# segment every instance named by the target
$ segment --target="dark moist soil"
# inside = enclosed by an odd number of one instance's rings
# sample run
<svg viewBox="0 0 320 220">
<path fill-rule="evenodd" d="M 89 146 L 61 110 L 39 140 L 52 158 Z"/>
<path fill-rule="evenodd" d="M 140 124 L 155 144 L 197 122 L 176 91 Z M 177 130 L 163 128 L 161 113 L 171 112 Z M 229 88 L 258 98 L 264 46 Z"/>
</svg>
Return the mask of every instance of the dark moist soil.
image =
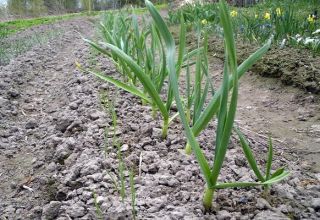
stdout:
<svg viewBox="0 0 320 220">
<path fill-rule="evenodd" d="M 161 139 L 161 118 L 152 119 L 149 106 L 143 106 L 137 98 L 76 70 L 74 63 L 77 61 L 85 66 L 91 65 L 109 75 L 120 77 L 112 63 L 105 58 L 98 57 L 85 45 L 78 32 L 86 36 L 92 37 L 94 33 L 92 23 L 83 18 L 60 23 L 65 32 L 58 38 L 49 40 L 48 44 L 33 48 L 25 54 L 18 57 L 8 65 L 0 68 L 0 121 L 0 219 L 132 219 L 132 211 L 128 169 L 133 169 L 136 194 L 136 207 L 137 219 L 320 219 L 320 173 L 310 171 L 313 164 L 304 160 L 296 150 L 281 140 L 274 142 L 275 159 L 273 169 L 284 165 L 291 173 L 291 177 L 271 187 L 270 194 L 266 196 L 260 187 L 219 190 L 215 193 L 214 209 L 209 213 L 205 213 L 201 204 L 202 195 L 205 184 L 194 156 L 186 156 L 183 151 L 185 140 L 181 126 L 178 119 L 171 124 L 167 139 Z M 253 151 L 257 156 L 259 165 L 263 165 L 267 150 L 265 134 L 253 129 L 258 125 L 267 130 L 274 121 L 273 114 L 283 119 L 277 126 L 289 126 L 284 120 L 289 117 L 293 124 L 296 120 L 296 115 L 291 112 L 300 107 L 302 114 L 312 104 L 313 116 L 307 115 L 301 126 L 306 129 L 312 120 L 314 130 L 312 138 L 319 135 L 319 114 L 317 110 L 317 97 L 301 93 L 297 90 L 288 90 L 275 82 L 262 79 L 253 74 L 248 74 L 242 82 L 240 93 L 238 121 L 250 141 Z M 219 181 L 255 181 L 255 176 L 250 170 L 236 139 L 232 139 Z M 122 203 L 116 185 L 120 187 L 118 150 L 112 143 L 112 123 L 111 116 L 101 103 L 101 91 L 106 91 L 115 102 L 118 125 L 115 133 L 126 168 L 124 173 L 126 197 Z M 207 157 L 212 158 L 215 124 L 211 123 L 198 139 Z M 222 65 L 221 60 L 213 57 L 211 61 L 212 75 L 218 85 L 221 78 Z M 293 140 L 298 133 L 288 133 L 287 138 Z M 284 138 L 279 133 L 278 139 Z"/>
<path fill-rule="evenodd" d="M 286 47 L 283 49 L 273 46 L 269 51 L 258 63 L 254 65 L 251 71 L 265 77 L 269 77 L 278 79 L 285 85 L 290 85 L 315 94 L 320 94 L 320 56 L 313 56 L 311 51 L 307 49 Z M 255 43 L 243 42 L 240 38 L 237 42 L 237 50 L 240 64 L 243 61 L 259 47 Z M 224 54 L 221 39 L 211 37 L 209 43 L 209 51 L 215 54 L 216 57 L 223 59 Z"/>
</svg>

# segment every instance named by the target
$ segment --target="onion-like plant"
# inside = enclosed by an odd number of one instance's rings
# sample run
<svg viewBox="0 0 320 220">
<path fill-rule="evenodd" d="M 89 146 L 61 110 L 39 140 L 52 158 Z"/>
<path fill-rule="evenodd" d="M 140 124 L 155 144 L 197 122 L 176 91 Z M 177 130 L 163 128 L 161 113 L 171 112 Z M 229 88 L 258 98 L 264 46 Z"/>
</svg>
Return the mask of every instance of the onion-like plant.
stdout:
<svg viewBox="0 0 320 220">
<path fill-rule="evenodd" d="M 223 164 L 233 128 L 234 120 L 237 108 L 238 90 L 238 79 L 263 53 L 267 51 L 269 44 L 260 49 L 239 67 L 237 67 L 237 58 L 233 31 L 228 8 L 224 0 L 220 0 L 219 6 L 219 10 L 221 22 L 224 32 L 225 54 L 225 60 L 223 78 L 223 82 L 220 88 L 216 93 L 205 110 L 200 116 L 195 125 L 198 130 L 191 130 L 179 92 L 178 85 L 178 79 L 176 71 L 175 52 L 175 43 L 171 34 L 162 18 L 151 2 L 145 0 L 148 9 L 154 21 L 158 28 L 165 43 L 167 58 L 167 64 L 170 81 L 178 110 L 188 140 L 198 162 L 207 185 L 204 193 L 203 204 L 206 210 L 211 210 L 214 190 L 231 187 L 241 187 L 256 186 L 260 185 L 267 186 L 281 180 L 289 174 L 281 168 L 270 176 L 272 156 L 268 158 L 266 178 L 262 178 L 261 172 L 254 172 L 259 175 L 259 182 L 241 182 L 219 183 L 218 178 Z M 218 124 L 216 133 L 215 150 L 213 160 L 213 166 L 210 167 L 209 162 L 206 158 L 195 137 L 195 134 L 199 134 L 202 129 L 206 127 L 210 120 L 218 110 Z M 243 149 L 247 149 L 245 155 L 254 171 L 256 171 L 257 166 L 251 151 L 243 136 L 239 132 Z M 229 94 L 229 89 L 232 89 L 231 98 Z M 269 155 L 272 155 L 272 150 L 269 151 Z"/>
<path fill-rule="evenodd" d="M 140 30 L 138 26 L 137 18 L 133 15 L 128 25 L 124 22 L 129 20 L 120 17 L 118 22 L 112 21 L 106 22 L 101 24 L 103 34 L 105 41 L 98 43 L 87 39 L 83 39 L 100 52 L 112 58 L 120 68 L 121 73 L 126 75 L 129 81 L 122 81 L 98 72 L 85 69 L 78 65 L 81 70 L 95 75 L 100 78 L 142 99 L 144 103 L 151 105 L 154 117 L 158 110 L 161 114 L 163 119 L 162 136 L 164 139 L 167 135 L 169 123 L 178 115 L 176 114 L 170 117 L 170 112 L 174 100 L 171 83 L 166 90 L 166 99 L 162 98 L 161 93 L 164 91 L 165 81 L 168 77 L 167 60 L 167 53 L 158 26 L 153 24 L 145 26 Z M 183 21 L 181 22 L 180 35 L 180 44 L 177 52 L 178 58 L 174 65 L 178 77 L 182 68 L 187 66 L 186 59 L 196 55 L 203 51 L 201 47 L 191 52 L 186 57 L 185 41 L 186 29 Z M 114 33 L 118 33 L 116 36 Z"/>
</svg>

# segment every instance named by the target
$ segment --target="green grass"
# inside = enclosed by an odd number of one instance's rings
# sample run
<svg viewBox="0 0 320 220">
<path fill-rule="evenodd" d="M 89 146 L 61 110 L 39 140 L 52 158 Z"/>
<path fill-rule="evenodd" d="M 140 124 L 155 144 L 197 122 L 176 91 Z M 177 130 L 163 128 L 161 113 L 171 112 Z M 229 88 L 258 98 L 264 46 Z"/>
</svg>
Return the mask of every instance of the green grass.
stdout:
<svg viewBox="0 0 320 220">
<path fill-rule="evenodd" d="M 10 60 L 19 55 L 27 51 L 31 48 L 36 45 L 40 45 L 44 44 L 49 41 L 49 40 L 57 37 L 63 34 L 63 31 L 60 29 L 55 29 L 53 30 L 49 30 L 43 33 L 34 33 L 33 35 L 26 37 L 19 38 L 19 37 L 13 40 L 0 39 L 0 66 L 8 64 Z"/>
<path fill-rule="evenodd" d="M 5 22 L 1 22 L 0 25 L 0 36 L 7 36 L 34 26 L 46 24 L 51 24 L 61 20 L 65 20 L 84 15 L 86 13 L 76 13 L 74 14 L 69 14 L 57 16 L 50 16 L 38 18 L 26 19 L 21 19 Z"/>
</svg>

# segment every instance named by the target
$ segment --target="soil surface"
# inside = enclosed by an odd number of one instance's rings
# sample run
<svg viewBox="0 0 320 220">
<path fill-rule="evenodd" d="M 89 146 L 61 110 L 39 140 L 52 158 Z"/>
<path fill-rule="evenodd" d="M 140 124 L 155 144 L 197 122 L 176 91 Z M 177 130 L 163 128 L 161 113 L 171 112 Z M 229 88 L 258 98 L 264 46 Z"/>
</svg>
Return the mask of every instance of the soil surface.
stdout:
<svg viewBox="0 0 320 220">
<path fill-rule="evenodd" d="M 219 190 L 215 193 L 214 209 L 209 213 L 205 213 L 201 204 L 202 195 L 205 184 L 194 156 L 186 156 L 183 151 L 185 140 L 181 126 L 178 119 L 171 124 L 167 139 L 161 139 L 161 118 L 153 120 L 149 106 L 143 106 L 137 98 L 76 70 L 74 61 L 103 70 L 107 75 L 119 76 L 114 66 L 108 59 L 95 55 L 83 41 L 78 33 L 91 38 L 94 34 L 94 25 L 83 17 L 59 23 L 64 32 L 56 38 L 49 40 L 47 44 L 35 47 L 11 61 L 8 65 L 0 67 L 0 150 L 0 219 L 132 219 L 131 193 L 128 170 L 133 169 L 137 219 L 320 219 L 320 180 L 319 165 L 314 163 L 319 156 L 320 133 L 319 112 L 319 97 L 291 87 L 284 87 L 280 80 L 265 78 L 253 73 L 249 73 L 241 79 L 239 107 L 237 122 L 248 137 L 260 165 L 264 165 L 266 150 L 267 135 L 270 131 L 274 137 L 275 157 L 274 168 L 285 165 L 291 173 L 290 177 L 272 187 L 269 195 L 264 195 L 262 188 L 246 188 Z M 237 140 L 232 139 L 219 181 L 255 181 L 255 176 L 248 166 Z M 215 125 L 213 122 L 198 139 L 208 158 L 212 156 Z M 124 172 L 125 200 L 121 201 L 119 189 L 121 185 L 119 167 L 119 156 L 117 148 L 112 142 L 114 132 L 126 168 Z M 212 56 L 210 66 L 216 85 L 221 80 L 222 60 Z M 114 100 L 117 119 L 116 131 L 112 132 L 112 119 L 104 104 L 108 98 Z M 100 98 L 103 91 L 109 95 L 105 98 Z"/>
<path fill-rule="evenodd" d="M 286 47 L 282 49 L 275 45 L 274 45 L 266 55 L 258 62 L 253 66 L 252 71 L 264 77 L 272 78 L 276 78 L 284 84 L 299 88 L 304 91 L 316 94 L 320 94 L 320 56 L 314 55 L 308 49 Z M 239 58 L 239 62 L 243 61 L 259 47 L 254 43 L 244 42 L 240 39 L 238 39 L 237 46 L 237 50 Z M 212 36 L 209 43 L 209 49 L 215 56 L 224 59 L 223 45 L 222 40 Z M 190 39 L 195 38 L 191 36 Z"/>
</svg>

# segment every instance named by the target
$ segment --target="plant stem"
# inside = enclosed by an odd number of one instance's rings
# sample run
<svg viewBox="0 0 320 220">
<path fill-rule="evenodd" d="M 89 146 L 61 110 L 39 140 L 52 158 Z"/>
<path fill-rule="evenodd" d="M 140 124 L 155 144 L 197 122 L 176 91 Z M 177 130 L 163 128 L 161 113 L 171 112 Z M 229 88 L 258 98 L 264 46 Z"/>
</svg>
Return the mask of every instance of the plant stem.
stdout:
<svg viewBox="0 0 320 220">
<path fill-rule="evenodd" d="M 162 134 L 162 138 L 165 139 L 167 136 L 169 124 L 169 118 L 165 118 L 163 122 Z"/>
<path fill-rule="evenodd" d="M 147 105 L 147 102 L 143 99 L 141 99 L 141 102 L 143 106 Z"/>
<path fill-rule="evenodd" d="M 190 125 L 191 118 L 191 115 L 190 110 L 191 109 L 187 108 L 186 113 L 187 120 Z"/>
<path fill-rule="evenodd" d="M 263 196 L 266 198 L 268 198 L 270 194 L 270 188 L 267 184 L 267 186 L 263 186 Z"/>
<path fill-rule="evenodd" d="M 157 110 L 155 106 L 152 106 L 152 118 L 155 119 L 156 119 L 157 114 Z"/>
<path fill-rule="evenodd" d="M 191 145 L 190 145 L 188 141 L 185 148 L 185 152 L 187 155 L 191 155 L 192 151 Z"/>
<path fill-rule="evenodd" d="M 206 211 L 210 211 L 212 207 L 212 202 L 214 194 L 214 190 L 209 188 L 206 188 L 205 193 L 204 191 L 203 204 Z"/>
</svg>

